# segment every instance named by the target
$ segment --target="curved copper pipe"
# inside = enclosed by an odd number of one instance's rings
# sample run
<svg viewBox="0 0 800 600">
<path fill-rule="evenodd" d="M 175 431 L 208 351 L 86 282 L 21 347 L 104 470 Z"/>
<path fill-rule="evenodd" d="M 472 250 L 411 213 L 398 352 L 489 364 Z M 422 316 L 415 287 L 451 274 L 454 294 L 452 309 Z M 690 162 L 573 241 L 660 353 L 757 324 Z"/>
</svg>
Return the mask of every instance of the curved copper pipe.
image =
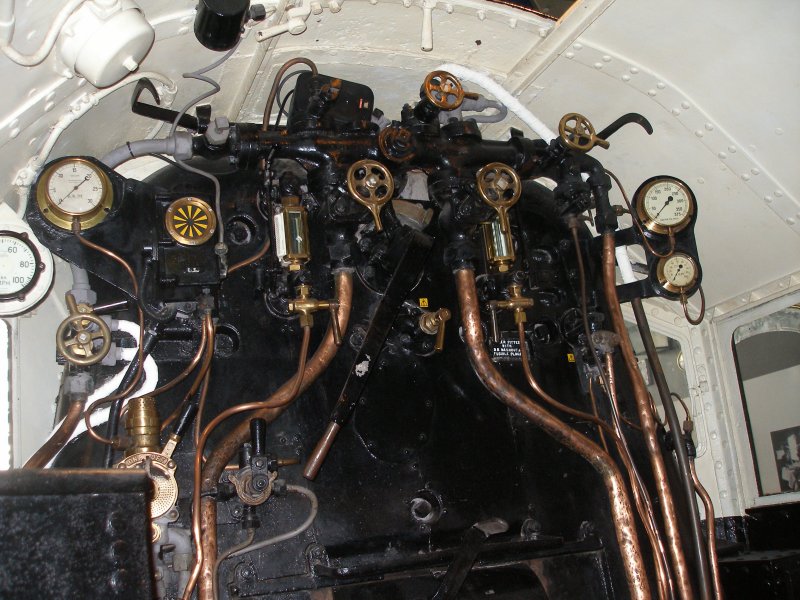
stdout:
<svg viewBox="0 0 800 600">
<path fill-rule="evenodd" d="M 711 568 L 712 582 L 715 600 L 723 600 L 724 596 L 716 549 L 715 520 L 715 514 L 712 501 L 708 493 L 700 481 L 696 471 L 694 460 L 690 460 L 690 467 L 691 475 L 695 489 L 703 502 L 706 514 L 707 544 L 707 549 Z"/>
<path fill-rule="evenodd" d="M 667 478 L 666 468 L 659 443 L 653 414 L 650 407 L 650 402 L 647 389 L 636 361 L 632 345 L 622 313 L 616 290 L 615 241 L 613 232 L 603 234 L 603 245 L 602 262 L 604 290 L 614 329 L 620 338 L 620 348 L 633 388 L 634 396 L 656 486 L 678 590 L 682 600 L 693 600 L 695 596 L 678 526 L 678 520 L 674 502 Z"/>
<path fill-rule="evenodd" d="M 265 241 L 256 253 L 248 258 L 237 263 L 228 269 L 227 274 L 228 276 L 244 267 L 257 261 L 263 257 L 269 250 L 271 243 L 269 236 L 265 234 Z"/>
<path fill-rule="evenodd" d="M 621 473 L 611 458 L 596 444 L 572 429 L 531 400 L 507 382 L 495 367 L 487 353 L 484 341 L 474 274 L 471 269 L 458 269 L 455 274 L 464 337 L 470 361 L 476 373 L 486 388 L 501 401 L 527 418 L 555 440 L 584 458 L 601 476 L 606 487 L 610 502 L 613 523 L 631 598 L 635 600 L 648 600 L 652 597 L 639 544 L 632 508 Z"/>
<path fill-rule="evenodd" d="M 217 508 L 215 497 L 203 496 L 200 501 L 201 549 L 204 558 L 201 568 L 198 590 L 198 600 L 213 600 L 213 569 L 217 552 L 216 518 Z M 215 445 L 214 449 L 206 461 L 202 474 L 202 494 L 213 491 L 225 467 L 249 438 L 249 419 L 245 419 Z M 331 325 L 313 356 L 308 360 L 298 390 L 298 395 L 306 391 L 328 366 L 338 351 L 335 341 Z M 343 270 L 336 273 L 336 300 L 338 304 L 338 320 L 340 328 L 344 333 L 348 325 L 352 303 L 353 283 L 352 272 Z M 268 423 L 273 421 L 281 414 L 292 398 L 292 392 L 298 380 L 294 377 L 285 383 L 265 403 L 270 406 L 256 411 L 250 418 L 264 418 Z"/>
<path fill-rule="evenodd" d="M 597 426 L 606 454 L 609 450 L 605 444 L 604 432 L 614 442 L 629 478 L 636 508 L 654 555 L 660 600 L 666 600 L 670 597 L 671 583 L 664 546 L 658 530 L 650 500 L 638 474 L 618 423 L 613 428 L 599 417 L 568 406 L 558 401 L 546 392 L 535 378 L 531 369 L 526 345 L 524 323 L 517 324 L 520 341 L 520 351 L 524 373 L 528 383 L 536 395 L 558 410 L 584 420 L 591 422 Z M 611 388 L 612 413 L 616 418 L 614 383 L 612 376 L 608 381 Z M 589 388 L 592 403 L 596 410 L 596 404 L 591 384 Z"/>
<path fill-rule="evenodd" d="M 77 425 L 80 421 L 82 416 L 87 398 L 85 394 L 80 397 L 72 401 L 68 408 L 67 413 L 58 429 L 49 438 L 28 460 L 23 466 L 24 469 L 37 469 L 44 468 L 57 453 L 69 440 Z"/>
</svg>

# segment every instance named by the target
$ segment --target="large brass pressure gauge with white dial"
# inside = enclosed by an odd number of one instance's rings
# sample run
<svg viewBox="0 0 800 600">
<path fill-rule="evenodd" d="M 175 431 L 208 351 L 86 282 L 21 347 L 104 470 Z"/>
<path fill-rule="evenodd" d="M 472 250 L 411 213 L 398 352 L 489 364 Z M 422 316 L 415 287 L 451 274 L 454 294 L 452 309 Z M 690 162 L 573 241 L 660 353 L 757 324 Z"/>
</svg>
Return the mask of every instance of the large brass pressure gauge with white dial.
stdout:
<svg viewBox="0 0 800 600">
<path fill-rule="evenodd" d="M 686 295 L 696 287 L 700 277 L 700 270 L 696 261 L 690 255 L 680 252 L 676 252 L 669 256 L 660 259 L 657 264 L 656 270 L 657 280 L 660 286 L 665 290 L 673 294 Z"/>
<path fill-rule="evenodd" d="M 679 179 L 668 176 L 656 176 L 645 181 L 635 193 L 634 200 L 636 215 L 644 228 L 653 233 L 660 234 L 670 234 L 679 232 L 690 224 L 696 211 L 696 199 L 688 185 Z"/>
<path fill-rule="evenodd" d="M 111 208 L 113 201 L 113 192 L 111 182 L 108 176 L 98 165 L 84 158 L 69 157 L 54 162 L 43 172 L 39 179 L 36 189 L 37 204 L 44 217 L 51 223 L 63 229 L 72 230 L 73 220 L 78 219 L 82 230 L 88 229 L 102 222 Z"/>
</svg>

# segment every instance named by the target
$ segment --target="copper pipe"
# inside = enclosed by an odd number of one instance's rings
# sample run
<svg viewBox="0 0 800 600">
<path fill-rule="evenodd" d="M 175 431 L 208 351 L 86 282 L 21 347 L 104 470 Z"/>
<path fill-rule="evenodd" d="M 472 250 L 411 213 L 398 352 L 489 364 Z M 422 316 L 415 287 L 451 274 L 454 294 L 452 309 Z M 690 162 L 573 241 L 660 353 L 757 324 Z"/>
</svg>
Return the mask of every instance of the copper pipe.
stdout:
<svg viewBox="0 0 800 600">
<path fill-rule="evenodd" d="M 659 443 L 653 414 L 650 408 L 647 389 L 636 361 L 632 345 L 622 313 L 616 290 L 615 251 L 615 240 L 613 232 L 603 234 L 603 248 L 602 261 L 604 290 L 614 329 L 620 338 L 620 348 L 633 389 L 643 435 L 646 444 L 655 482 L 670 552 L 680 597 L 684 600 L 693 600 L 695 596 L 691 583 L 691 578 L 683 548 L 674 502 L 667 478 L 666 468 Z"/>
<path fill-rule="evenodd" d="M 605 356 L 606 372 L 606 380 L 608 384 L 607 394 L 618 445 L 618 449 L 628 472 L 634 494 L 643 522 L 647 521 L 649 525 L 645 527 L 657 558 L 656 565 L 661 594 L 671 598 L 673 596 L 674 584 L 670 570 L 667 554 L 661 534 L 656 521 L 655 514 L 649 494 L 634 461 L 621 426 L 622 421 L 618 403 L 614 368 L 613 355 L 609 353 Z"/>
<path fill-rule="evenodd" d="M 598 445 L 572 429 L 528 398 L 507 382 L 493 364 L 485 348 L 474 274 L 471 269 L 459 269 L 455 273 L 464 338 L 467 346 L 469 358 L 474 370 L 486 388 L 501 401 L 527 418 L 555 440 L 587 460 L 601 476 L 608 492 L 613 523 L 631 598 L 635 600 L 648 600 L 652 597 L 639 544 L 632 508 L 621 473 L 611 458 Z"/>
<path fill-rule="evenodd" d="M 283 64 L 277 73 L 273 81 L 265 106 L 262 123 L 262 131 L 267 131 L 269 126 L 269 120 L 274 102 L 277 95 L 278 88 L 280 81 L 289 68 L 297 64 L 304 64 L 308 66 L 315 77 L 318 73 L 316 65 L 310 60 L 302 57 L 298 57 L 290 60 Z"/>
<path fill-rule="evenodd" d="M 518 323 L 522 364 L 527 381 L 536 394 L 550 405 L 563 412 L 592 422 L 597 426 L 606 452 L 608 452 L 604 434 L 608 434 L 616 446 L 629 477 L 636 507 L 654 554 L 657 579 L 659 586 L 659 599 L 668 600 L 671 583 L 667 566 L 665 569 L 666 557 L 662 541 L 656 525 L 650 501 L 642 485 L 619 427 L 613 429 L 598 417 L 594 394 L 590 383 L 589 392 L 595 412 L 594 416 L 561 403 L 547 393 L 534 377 L 530 365 L 524 334 L 524 323 Z"/>
<path fill-rule="evenodd" d="M 714 596 L 715 600 L 723 600 L 724 596 L 716 549 L 715 520 L 715 514 L 712 501 L 708 493 L 700 481 L 696 471 L 694 459 L 690 463 L 690 470 L 694 486 L 704 505 L 706 516 L 707 542 L 707 548 L 709 561 L 711 568 L 712 581 Z"/>
<path fill-rule="evenodd" d="M 265 233 L 265 238 L 264 242 L 258 251 L 250 257 L 238 263 L 229 268 L 227 274 L 228 276 L 242 268 L 257 261 L 267 254 L 271 244 L 269 236 Z"/>
<path fill-rule="evenodd" d="M 45 468 L 62 447 L 68 442 L 77 425 L 81 419 L 87 398 L 86 395 L 80 395 L 70 403 L 67 413 L 59 427 L 41 447 L 33 454 L 23 466 L 24 469 L 38 469 Z"/>
<path fill-rule="evenodd" d="M 194 370 L 204 355 L 205 350 L 208 338 L 208 329 L 204 323 L 201 329 L 201 338 L 196 352 L 190 362 L 180 374 L 162 386 L 158 387 L 149 395 L 154 396 L 160 395 L 172 389 L 186 379 Z"/>
<path fill-rule="evenodd" d="M 205 428 L 200 436 L 195 452 L 194 463 L 192 533 L 196 551 L 195 563 L 192 570 L 189 581 L 182 595 L 182 600 L 190 600 L 195 585 L 206 563 L 211 563 L 212 591 L 213 589 L 213 566 L 216 561 L 216 555 L 207 557 L 204 555 L 202 542 L 201 505 L 201 479 L 203 464 L 203 455 L 205 444 L 217 426 L 225 420 L 236 414 L 262 409 L 265 402 L 251 402 L 232 407 L 217 415 Z M 310 340 L 310 326 L 304 326 L 298 366 L 296 377 L 299 378 L 305 369 L 308 348 Z M 299 390 L 299 386 L 293 386 L 294 390 Z"/>
<path fill-rule="evenodd" d="M 90 418 L 97 406 L 123 398 L 130 394 L 137 386 L 143 373 L 144 365 L 143 345 L 144 333 L 144 316 L 142 310 L 138 308 L 139 333 L 138 344 L 138 365 L 135 377 L 127 388 L 120 392 L 92 402 L 85 410 L 84 417 L 88 435 L 97 441 L 118 448 L 120 444 L 119 438 L 111 440 L 95 432 L 91 425 Z M 137 278 L 131 266 L 122 257 L 107 249 L 86 239 L 81 234 L 81 225 L 77 216 L 72 222 L 72 232 L 81 245 L 96 251 L 118 263 L 126 272 L 131 281 L 133 297 L 138 300 L 139 291 Z"/>
<path fill-rule="evenodd" d="M 310 480 L 314 480 L 322 466 L 338 433 L 341 428 L 340 424 L 334 421 L 331 421 L 312 452 L 310 457 L 303 472 L 303 477 Z"/>
<path fill-rule="evenodd" d="M 200 521 L 203 534 L 200 540 L 200 551 L 205 558 L 202 565 L 198 589 L 198 600 L 213 600 L 213 567 L 217 553 L 216 517 L 217 507 L 215 497 L 203 496 L 200 503 Z M 213 451 L 207 458 L 202 475 L 202 493 L 209 493 L 214 490 L 223 471 L 250 436 L 249 419 L 245 419 L 216 444 Z M 308 360 L 297 395 L 303 393 L 326 369 L 338 351 L 338 347 L 335 342 L 332 328 L 329 324 L 326 334 L 313 356 Z M 338 304 L 338 322 L 342 331 L 346 331 L 350 316 L 353 288 L 353 277 L 351 271 L 340 270 L 336 274 L 336 300 Z M 291 392 L 296 382 L 294 378 L 281 386 L 266 402 L 273 408 L 264 408 L 255 412 L 250 418 L 264 418 L 268 423 L 277 419 L 291 400 Z"/>
<path fill-rule="evenodd" d="M 203 416 L 209 388 L 211 369 L 209 368 L 205 373 L 203 378 L 198 401 L 198 407 L 194 425 L 194 442 L 196 448 L 198 446 L 202 428 L 202 418 Z"/>
</svg>

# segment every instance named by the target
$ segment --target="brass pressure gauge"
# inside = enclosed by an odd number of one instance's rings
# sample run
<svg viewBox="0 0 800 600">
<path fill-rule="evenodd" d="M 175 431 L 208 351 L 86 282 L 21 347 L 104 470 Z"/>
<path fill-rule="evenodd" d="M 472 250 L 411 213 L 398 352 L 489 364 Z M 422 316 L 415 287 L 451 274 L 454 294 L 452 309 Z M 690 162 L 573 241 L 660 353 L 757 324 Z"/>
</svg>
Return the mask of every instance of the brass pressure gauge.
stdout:
<svg viewBox="0 0 800 600">
<path fill-rule="evenodd" d="M 643 183 L 635 193 L 634 200 L 636 215 L 644 227 L 653 233 L 662 234 L 677 233 L 689 225 L 696 210 L 696 199 L 690 188 L 682 181 L 676 178 L 668 176 L 656 176 Z"/>
<path fill-rule="evenodd" d="M 165 216 L 165 225 L 170 237 L 182 245 L 195 246 L 205 243 L 212 238 L 216 230 L 216 215 L 208 203 L 196 197 L 184 197 L 176 200 L 168 207 Z"/>
<path fill-rule="evenodd" d="M 103 221 L 110 210 L 113 202 L 113 192 L 111 182 L 108 176 L 100 167 L 86 159 L 69 157 L 52 163 L 40 176 L 36 189 L 37 204 L 44 217 L 51 223 L 63 229 L 71 230 L 74 219 L 78 219 L 83 230 L 93 227 Z"/>
<path fill-rule="evenodd" d="M 676 252 L 670 256 L 660 259 L 657 265 L 656 272 L 658 282 L 666 291 L 677 294 L 684 294 L 689 290 L 694 287 L 698 280 L 699 276 L 699 269 L 697 264 L 692 257 L 684 253 Z"/>
</svg>

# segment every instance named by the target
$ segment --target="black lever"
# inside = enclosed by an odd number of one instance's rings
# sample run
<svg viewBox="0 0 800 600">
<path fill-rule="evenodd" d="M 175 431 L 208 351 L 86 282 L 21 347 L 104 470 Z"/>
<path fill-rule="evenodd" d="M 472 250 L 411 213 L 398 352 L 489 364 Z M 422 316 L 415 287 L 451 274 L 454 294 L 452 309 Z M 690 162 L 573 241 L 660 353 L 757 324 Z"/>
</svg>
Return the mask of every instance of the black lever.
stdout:
<svg viewBox="0 0 800 600">
<path fill-rule="evenodd" d="M 133 93 L 131 104 L 131 109 L 134 114 L 157 120 L 172 124 L 179 113 L 175 111 L 157 106 L 161 102 L 153 82 L 147 78 L 143 78 L 138 80 Z M 208 122 L 204 123 L 199 119 L 190 115 L 184 114 L 178 122 L 178 125 L 184 128 L 203 133 L 206 129 Z M 145 90 L 151 93 L 157 105 L 151 105 L 140 101 L 140 97 Z"/>
<path fill-rule="evenodd" d="M 619 118 L 597 134 L 597 137 L 604 140 L 615 133 L 624 126 L 633 123 L 638 124 L 650 135 L 652 135 L 654 130 L 647 118 L 640 114 L 636 113 L 628 113 Z"/>
<path fill-rule="evenodd" d="M 266 430 L 267 424 L 265 419 L 261 418 L 255 418 L 250 421 L 250 427 L 252 450 L 253 455 L 262 457 L 266 455 Z"/>
<path fill-rule="evenodd" d="M 507 532 L 509 527 L 507 522 L 499 518 L 493 518 L 474 524 L 470 529 L 466 531 L 462 539 L 462 545 L 446 572 L 440 585 L 432 600 L 454 600 L 458 598 L 459 592 L 477 557 L 481 547 L 488 538 L 494 535 Z"/>
</svg>

